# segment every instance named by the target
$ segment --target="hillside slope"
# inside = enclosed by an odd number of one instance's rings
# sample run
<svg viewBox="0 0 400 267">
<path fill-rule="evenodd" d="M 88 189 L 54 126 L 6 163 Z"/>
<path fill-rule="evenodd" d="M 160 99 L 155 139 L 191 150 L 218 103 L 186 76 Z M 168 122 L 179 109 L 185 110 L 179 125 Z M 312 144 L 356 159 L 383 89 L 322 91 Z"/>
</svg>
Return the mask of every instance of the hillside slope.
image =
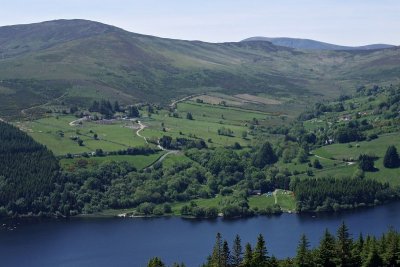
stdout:
<svg viewBox="0 0 400 267">
<path fill-rule="evenodd" d="M 274 38 L 268 37 L 251 37 L 243 40 L 244 41 L 266 41 L 270 42 L 275 45 L 280 46 L 306 50 L 373 50 L 380 49 L 393 48 L 395 45 L 383 44 L 375 44 L 360 46 L 345 46 L 332 44 L 309 39 L 305 39 L 284 37 L 278 37 Z"/>
<path fill-rule="evenodd" d="M 394 82 L 398 81 L 400 53 L 398 48 L 374 51 L 300 51 L 274 45 L 268 42 L 260 41 L 229 43 L 210 43 L 160 38 L 132 33 L 101 23 L 82 20 L 60 20 L 34 24 L 0 27 L 0 115 L 5 116 L 17 116 L 22 109 L 34 106 L 39 106 L 57 98 L 66 104 L 88 105 L 93 99 L 106 98 L 124 103 L 143 102 L 152 102 L 164 104 L 187 95 L 213 91 L 219 91 L 227 94 L 246 93 L 256 94 L 261 93 L 283 97 L 291 97 L 304 104 L 315 99 L 337 96 L 365 83 Z"/>
</svg>

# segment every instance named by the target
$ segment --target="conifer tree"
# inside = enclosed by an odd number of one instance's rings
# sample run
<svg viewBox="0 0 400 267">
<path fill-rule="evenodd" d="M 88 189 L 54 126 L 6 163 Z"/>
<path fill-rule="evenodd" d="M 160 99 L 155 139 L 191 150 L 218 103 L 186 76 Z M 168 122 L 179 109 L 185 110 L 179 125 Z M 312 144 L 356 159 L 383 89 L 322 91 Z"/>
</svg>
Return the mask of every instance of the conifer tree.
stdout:
<svg viewBox="0 0 400 267">
<path fill-rule="evenodd" d="M 150 260 L 147 265 L 147 267 L 165 267 L 165 265 L 161 260 L 160 258 L 156 257 L 151 259 Z"/>
<path fill-rule="evenodd" d="M 324 233 L 324 235 L 320 242 L 319 247 L 317 254 L 317 261 L 319 265 L 327 267 L 332 267 L 336 266 L 335 261 L 336 254 L 335 245 L 335 239 L 333 235 L 331 235 L 327 228 Z"/>
<path fill-rule="evenodd" d="M 224 266 L 222 264 L 222 250 L 223 246 L 222 239 L 222 235 L 219 233 L 217 233 L 216 238 L 216 240 L 211 257 L 210 264 L 211 262 L 210 266 L 220 267 Z"/>
<path fill-rule="evenodd" d="M 244 267 L 250 267 L 252 266 L 253 258 L 253 253 L 251 245 L 248 242 L 245 247 L 245 250 L 242 265 Z"/>
<path fill-rule="evenodd" d="M 394 168 L 399 167 L 400 163 L 399 155 L 395 146 L 389 146 L 387 149 L 387 150 L 384 157 L 383 163 L 386 168 Z"/>
<path fill-rule="evenodd" d="M 383 258 L 385 266 L 395 266 L 399 264 L 400 264 L 400 241 L 399 234 L 396 232 L 391 228 L 388 232 L 386 236 L 386 250 L 383 254 Z"/>
<path fill-rule="evenodd" d="M 259 168 L 263 168 L 267 165 L 275 163 L 278 159 L 274 151 L 272 146 L 270 142 L 265 142 L 255 154 L 253 160 L 253 164 L 254 166 Z"/>
<path fill-rule="evenodd" d="M 231 257 L 229 248 L 228 243 L 226 240 L 224 240 L 222 248 L 221 260 L 222 262 L 222 267 L 229 267 L 231 262 Z"/>
<path fill-rule="evenodd" d="M 382 266 L 382 259 L 379 254 L 378 251 L 377 246 L 377 242 L 375 238 L 373 238 L 372 241 L 369 253 L 367 257 L 364 261 L 362 266 L 365 267 L 373 267 Z"/>
<path fill-rule="evenodd" d="M 363 265 L 362 264 L 362 257 L 364 242 L 365 244 L 364 239 L 361 233 L 360 232 L 359 238 L 354 242 L 352 250 L 353 260 L 354 265 L 359 266 Z"/>
<path fill-rule="evenodd" d="M 309 243 L 307 237 L 303 234 L 300 239 L 300 240 L 299 244 L 297 248 L 297 252 L 295 260 L 296 266 L 300 267 L 304 267 L 311 266 L 311 255 L 309 249 Z"/>
<path fill-rule="evenodd" d="M 261 266 L 259 267 L 265 266 L 268 262 L 268 258 L 270 258 L 266 255 L 268 254 L 265 241 L 263 236 L 260 234 L 258 237 L 256 245 L 253 252 L 253 257 L 252 261 L 254 266 Z"/>
<path fill-rule="evenodd" d="M 242 261 L 242 254 L 243 254 L 242 250 L 241 239 L 239 236 L 240 235 L 236 235 L 233 245 L 232 250 L 232 266 L 235 267 L 239 267 Z"/>
<path fill-rule="evenodd" d="M 350 237 L 348 229 L 344 222 L 342 222 L 342 223 L 338 230 L 337 235 L 337 249 L 338 265 L 343 267 L 348 266 L 352 266 L 352 255 L 351 253 L 352 241 Z"/>
</svg>

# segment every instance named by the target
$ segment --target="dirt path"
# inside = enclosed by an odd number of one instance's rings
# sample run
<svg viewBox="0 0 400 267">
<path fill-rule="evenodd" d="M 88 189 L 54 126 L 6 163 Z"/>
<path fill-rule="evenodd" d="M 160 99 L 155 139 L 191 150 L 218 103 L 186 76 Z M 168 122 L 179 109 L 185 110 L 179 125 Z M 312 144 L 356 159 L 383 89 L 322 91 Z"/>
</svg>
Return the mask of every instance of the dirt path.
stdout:
<svg viewBox="0 0 400 267">
<path fill-rule="evenodd" d="M 154 166 L 155 164 L 160 163 L 169 155 L 174 154 L 176 154 L 180 152 L 177 150 L 169 150 L 161 146 L 158 141 L 158 143 L 157 147 L 161 150 L 167 152 L 149 166 L 144 169 L 148 169 Z M 141 121 L 138 121 L 138 123 L 140 127 L 136 132 L 136 134 L 137 136 L 143 138 L 145 141 L 147 145 L 148 143 L 147 138 L 139 133 L 148 126 L 144 125 Z"/>
<path fill-rule="evenodd" d="M 68 94 L 68 92 L 67 92 L 63 94 L 59 97 L 51 100 L 43 104 L 38 105 L 34 106 L 21 110 L 21 112 L 25 117 L 27 111 L 35 108 L 39 108 L 44 106 L 53 101 L 55 101 L 59 100 Z"/>
<path fill-rule="evenodd" d="M 148 126 L 145 126 L 144 123 L 143 125 L 141 121 L 138 121 L 138 123 L 140 127 L 136 132 L 136 134 L 137 136 L 142 138 L 144 139 L 146 144 L 148 144 L 148 142 L 146 137 L 141 135 L 140 132 Z M 160 144 L 159 146 L 161 147 Z M 162 147 L 161 149 L 163 150 Z"/>
<path fill-rule="evenodd" d="M 344 161 L 341 161 L 339 160 L 326 158 L 315 154 L 311 153 L 313 155 L 317 158 L 321 159 L 335 161 L 342 162 Z M 348 164 L 346 165 L 352 165 L 356 163 L 357 162 L 351 161 L 349 161 L 344 163 Z"/>
<path fill-rule="evenodd" d="M 150 168 L 154 166 L 155 164 L 160 163 L 165 160 L 165 158 L 169 155 L 173 154 L 177 154 L 180 152 L 176 150 L 168 150 L 168 151 L 168 152 L 163 155 L 157 160 L 147 167 L 146 166 L 145 170 Z M 163 151 L 167 151 L 167 150 L 163 149 L 165 150 Z"/>
<path fill-rule="evenodd" d="M 273 193 L 275 204 L 278 204 L 277 194 L 278 190 L 276 188 Z"/>
<path fill-rule="evenodd" d="M 204 95 L 202 94 L 196 94 L 188 96 L 187 96 L 175 101 L 174 101 L 170 104 L 170 108 L 171 107 L 177 106 L 175 105 L 177 104 L 184 101 L 197 96 Z"/>
<path fill-rule="evenodd" d="M 73 121 L 68 124 L 71 126 L 75 126 L 80 122 L 87 120 L 87 117 L 84 117 Z"/>
</svg>

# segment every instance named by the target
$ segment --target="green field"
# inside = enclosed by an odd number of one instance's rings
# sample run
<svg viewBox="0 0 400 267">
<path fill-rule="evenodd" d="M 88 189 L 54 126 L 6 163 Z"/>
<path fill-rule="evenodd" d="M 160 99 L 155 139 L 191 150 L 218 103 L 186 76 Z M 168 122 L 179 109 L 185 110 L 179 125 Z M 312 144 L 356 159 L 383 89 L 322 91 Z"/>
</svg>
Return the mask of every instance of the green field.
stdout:
<svg viewBox="0 0 400 267">
<path fill-rule="evenodd" d="M 375 167 L 379 170 L 375 172 L 366 172 L 365 175 L 368 178 L 375 179 L 382 182 L 388 182 L 392 185 L 400 185 L 399 169 L 388 169 L 383 166 L 383 160 L 386 150 L 389 145 L 396 145 L 397 149 L 400 149 L 400 135 L 396 133 L 392 134 L 380 135 L 379 138 L 371 141 L 355 142 L 347 144 L 336 144 L 325 146 L 315 150 L 313 153 L 321 157 L 328 158 L 333 158 L 337 160 L 323 159 L 319 159 L 324 167 L 329 167 L 318 171 L 314 171 L 316 176 L 326 176 L 328 175 L 337 177 L 342 176 L 352 176 L 357 169 L 357 164 L 350 165 L 340 162 L 344 159 L 350 159 L 357 160 L 360 154 L 371 154 L 376 156 L 379 158 L 375 162 Z M 338 166 L 332 166 L 335 162 Z"/>
<path fill-rule="evenodd" d="M 151 139 L 158 139 L 164 135 L 168 135 L 173 137 L 188 138 L 201 138 L 205 140 L 212 140 L 207 144 L 210 146 L 222 146 L 231 145 L 237 142 L 243 145 L 250 145 L 252 137 L 250 134 L 246 139 L 242 139 L 242 132 L 249 132 L 249 126 L 254 117 L 261 124 L 268 125 L 270 118 L 275 116 L 268 113 L 256 111 L 252 111 L 236 108 L 205 104 L 200 104 L 190 101 L 177 104 L 177 111 L 179 118 L 169 116 L 168 112 L 164 110 L 160 110 L 158 114 L 152 114 L 150 118 L 143 118 L 143 123 L 149 126 L 142 131 L 143 135 Z M 228 136 L 218 135 L 218 129 L 224 127 L 233 130 L 233 136 Z M 186 114 L 189 112 L 193 114 L 193 120 L 186 119 Z"/>
<path fill-rule="evenodd" d="M 276 197 L 277 203 L 281 208 L 283 211 L 287 212 L 291 212 L 295 211 L 296 207 L 296 204 L 295 199 L 292 192 L 278 189 L 276 191 Z M 252 208 L 258 208 L 259 210 L 264 209 L 267 207 L 272 207 L 275 203 L 275 197 L 273 196 L 268 196 L 263 195 L 259 196 L 253 196 L 249 198 L 249 206 Z"/>
<path fill-rule="evenodd" d="M 281 207 L 283 211 L 295 211 L 296 207 L 295 199 L 290 191 L 281 190 L 277 190 L 276 196 L 277 198 L 277 204 Z M 257 208 L 259 211 L 268 207 L 273 207 L 275 203 L 275 199 L 274 196 L 268 196 L 263 195 L 259 196 L 250 196 L 248 199 L 250 208 L 252 209 Z M 219 208 L 221 203 L 226 197 L 218 195 L 214 198 L 206 199 L 197 199 L 192 201 L 198 206 L 201 207 L 215 207 Z M 190 202 L 180 202 L 178 203 L 174 203 L 171 205 L 173 214 L 177 215 L 181 215 L 180 212 L 181 208 L 185 205 L 190 205 Z"/>
<path fill-rule="evenodd" d="M 31 121 L 26 121 L 15 124 L 30 135 L 37 141 L 47 146 L 56 155 L 64 155 L 68 153 L 74 154 L 86 152 L 91 152 L 101 148 L 105 151 L 114 151 L 130 147 L 145 146 L 144 140 L 136 135 L 135 130 L 126 126 L 132 126 L 130 122 L 116 122 L 111 125 L 104 125 L 93 122 L 84 122 L 80 125 L 70 127 L 69 123 L 77 119 L 72 116 L 63 116 L 61 115 L 57 117 L 53 116 Z M 84 146 L 79 146 L 77 142 L 69 138 L 77 135 L 83 142 Z M 93 138 L 94 132 L 98 135 L 98 141 Z M 64 137 L 60 136 L 60 131 L 64 132 Z"/>
<path fill-rule="evenodd" d="M 132 166 L 139 170 L 143 169 L 149 166 L 161 157 L 164 153 L 166 152 L 162 151 L 156 154 L 146 155 L 111 155 L 102 157 L 98 157 L 84 158 L 83 157 L 70 159 L 61 159 L 60 162 L 62 168 L 68 170 L 73 170 L 81 164 L 85 165 L 85 168 L 94 168 L 98 166 L 102 163 L 115 161 L 116 162 L 122 162 L 124 161 L 128 163 Z"/>
</svg>

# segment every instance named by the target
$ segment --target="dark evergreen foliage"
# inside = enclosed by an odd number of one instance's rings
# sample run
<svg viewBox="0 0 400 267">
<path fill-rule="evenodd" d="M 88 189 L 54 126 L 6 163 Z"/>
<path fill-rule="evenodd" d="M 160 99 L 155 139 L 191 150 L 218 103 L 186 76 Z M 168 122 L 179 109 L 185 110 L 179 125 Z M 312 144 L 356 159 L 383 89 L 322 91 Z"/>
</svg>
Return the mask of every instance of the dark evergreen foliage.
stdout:
<svg viewBox="0 0 400 267">
<path fill-rule="evenodd" d="M 4 207 L 10 214 L 24 214 L 30 212 L 38 213 L 41 212 L 48 212 L 57 210 L 58 206 L 55 207 L 51 205 L 52 197 L 50 193 L 54 190 L 55 184 L 59 179 L 59 167 L 58 162 L 51 152 L 45 147 L 39 144 L 26 134 L 15 127 L 0 121 L 0 207 Z"/>
<path fill-rule="evenodd" d="M 384 158 L 383 163 L 386 168 L 396 168 L 400 166 L 400 159 L 397 150 L 395 146 L 389 146 L 385 154 Z"/>
<path fill-rule="evenodd" d="M 295 195 L 298 202 L 298 211 L 329 211 L 353 208 L 359 206 L 371 205 L 388 201 L 397 198 L 399 193 L 387 184 L 382 184 L 372 180 L 356 178 L 343 178 L 337 179 L 328 177 L 315 179 L 311 178 L 302 180 L 296 179 L 292 182 L 291 187 Z"/>
<path fill-rule="evenodd" d="M 369 236 L 364 240 L 361 235 L 356 241 L 350 236 L 346 225 L 343 222 L 338 229 L 336 239 L 327 229 L 321 239 L 319 245 L 314 248 L 310 248 L 308 240 L 306 236 L 302 235 L 300 239 L 296 254 L 293 258 L 282 259 L 278 259 L 273 256 L 268 257 L 263 235 L 259 235 L 254 251 L 248 242 L 245 247 L 244 256 L 237 261 L 232 259 L 236 257 L 226 257 L 230 255 L 227 240 L 223 241 L 221 234 L 217 234 L 216 241 L 212 253 L 203 267 L 268 267 L 343 267 L 347 266 L 352 267 L 364 266 L 377 267 L 394 267 L 400 265 L 400 234 L 391 228 L 390 230 L 379 238 Z M 166 266 L 153 264 L 163 264 L 159 258 L 154 258 L 150 261 L 148 266 Z M 238 236 L 234 239 L 234 248 L 240 239 Z M 225 259 L 231 258 L 230 261 Z"/>
</svg>

